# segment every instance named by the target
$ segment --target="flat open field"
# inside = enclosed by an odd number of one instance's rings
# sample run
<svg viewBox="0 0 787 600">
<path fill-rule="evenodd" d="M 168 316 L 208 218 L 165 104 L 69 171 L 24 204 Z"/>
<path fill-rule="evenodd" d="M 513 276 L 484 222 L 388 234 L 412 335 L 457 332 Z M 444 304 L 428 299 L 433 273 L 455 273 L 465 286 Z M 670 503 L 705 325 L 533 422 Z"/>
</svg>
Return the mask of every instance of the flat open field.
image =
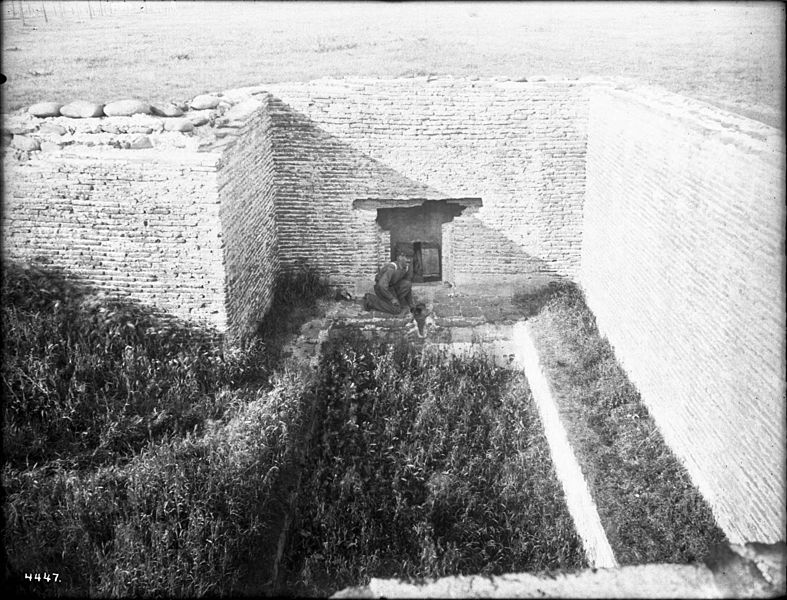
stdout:
<svg viewBox="0 0 787 600">
<path fill-rule="evenodd" d="M 458 77 L 506 77 L 603 75 L 629 77 L 706 101 L 781 128 L 784 110 L 785 30 L 784 4 L 772 3 L 484 3 L 381 3 L 101 2 L 28 2 L 22 11 L 20 2 L 3 2 L 3 72 L 8 78 L 2 105 L 5 113 L 41 100 L 70 101 L 79 98 L 107 101 L 135 95 L 152 101 L 188 99 L 198 93 L 269 82 L 350 76 L 401 77 L 424 75 L 450 75 Z"/>
</svg>

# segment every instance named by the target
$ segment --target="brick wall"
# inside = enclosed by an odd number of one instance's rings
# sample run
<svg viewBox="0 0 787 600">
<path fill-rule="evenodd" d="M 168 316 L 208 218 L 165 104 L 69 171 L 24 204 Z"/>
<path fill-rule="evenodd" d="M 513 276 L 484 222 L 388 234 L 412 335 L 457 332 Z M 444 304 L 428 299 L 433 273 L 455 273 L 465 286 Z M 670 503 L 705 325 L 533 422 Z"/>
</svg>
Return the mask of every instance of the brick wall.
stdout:
<svg viewBox="0 0 787 600">
<path fill-rule="evenodd" d="M 156 150 L 119 150 L 103 147 L 78 146 L 60 153 L 36 153 L 30 160 L 19 162 L 6 155 L 4 162 L 4 199 L 2 229 L 4 258 L 27 260 L 41 258 L 91 282 L 112 295 L 140 301 L 182 318 L 204 320 L 220 328 L 225 327 L 224 282 L 216 172 L 217 155 L 212 153 L 164 152 Z"/>
<path fill-rule="evenodd" d="M 481 198 L 483 206 L 475 215 L 458 217 L 449 238 L 457 245 L 443 249 L 448 270 L 458 281 L 497 278 L 502 271 L 510 278 L 545 270 L 571 275 L 579 268 L 587 101 L 581 93 L 585 83 L 570 81 L 514 82 L 414 78 L 397 80 L 326 80 L 268 85 L 266 89 L 273 95 L 272 110 L 281 265 L 285 270 L 307 261 L 327 273 L 339 284 L 352 284 L 369 279 L 380 259 L 379 235 L 368 219 L 374 220 L 374 211 L 352 209 L 354 199 L 435 199 L 468 197 Z M 475 239 L 496 240 L 495 251 L 477 257 Z"/>
<path fill-rule="evenodd" d="M 274 196 L 273 155 L 270 134 L 270 118 L 267 109 L 267 97 L 262 97 L 260 109 L 236 132 L 236 141 L 223 155 L 218 177 L 218 185 L 221 208 L 220 212 L 224 244 L 224 262 L 226 282 L 226 299 L 228 328 L 240 334 L 252 329 L 270 305 L 278 266 Z"/>
<path fill-rule="evenodd" d="M 732 541 L 776 541 L 785 538 L 785 447 L 784 138 L 781 132 L 670 94 L 597 89 L 590 93 L 584 232 L 580 281 L 602 332 L 606 334 L 670 444 L 684 462 Z"/>
</svg>

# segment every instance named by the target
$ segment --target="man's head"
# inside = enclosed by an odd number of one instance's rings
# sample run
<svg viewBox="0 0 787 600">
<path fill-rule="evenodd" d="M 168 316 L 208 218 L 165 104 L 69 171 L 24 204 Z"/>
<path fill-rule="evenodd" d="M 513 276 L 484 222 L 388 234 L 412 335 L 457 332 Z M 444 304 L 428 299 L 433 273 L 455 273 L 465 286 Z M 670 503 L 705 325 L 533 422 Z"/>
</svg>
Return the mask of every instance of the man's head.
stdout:
<svg viewBox="0 0 787 600">
<path fill-rule="evenodd" d="M 403 253 L 399 253 L 397 256 L 396 263 L 399 269 L 407 269 L 409 266 L 411 260 L 410 257 Z"/>
</svg>

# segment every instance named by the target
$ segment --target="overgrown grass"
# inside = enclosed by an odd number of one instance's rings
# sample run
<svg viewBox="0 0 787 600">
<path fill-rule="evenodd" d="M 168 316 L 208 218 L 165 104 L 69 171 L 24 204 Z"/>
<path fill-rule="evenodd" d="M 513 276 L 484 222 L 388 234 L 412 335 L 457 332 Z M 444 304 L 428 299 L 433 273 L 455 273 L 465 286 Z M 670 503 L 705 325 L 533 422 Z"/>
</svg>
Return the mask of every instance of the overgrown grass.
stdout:
<svg viewBox="0 0 787 600">
<path fill-rule="evenodd" d="M 703 560 L 714 543 L 726 541 L 707 504 L 693 485 L 686 471 L 668 447 L 637 392 L 618 363 L 608 341 L 600 336 L 594 317 L 586 305 L 580 290 L 571 284 L 556 289 L 540 310 L 530 321 L 543 364 L 557 390 L 556 400 L 571 441 L 586 477 L 612 548 L 620 564 L 637 564 L 654 562 L 683 563 Z"/>
<path fill-rule="evenodd" d="M 323 596 L 343 587 L 368 583 L 369 577 L 416 577 L 576 568 L 585 566 L 585 558 L 554 473 L 546 441 L 525 380 L 481 358 L 460 359 L 417 352 L 406 346 L 380 347 L 352 333 L 335 339 L 324 353 L 315 397 L 322 401 L 320 424 L 303 477 L 297 512 L 285 565 L 288 572 L 284 592 Z"/>
<path fill-rule="evenodd" d="M 162 318 L 141 306 L 103 300 L 91 290 L 65 279 L 60 273 L 6 263 L 2 294 L 3 360 L 3 482 L 7 574 L 18 592 L 47 595 L 192 596 L 234 592 L 249 563 L 279 524 L 276 518 L 282 506 L 280 474 L 295 461 L 307 376 L 297 371 L 275 371 L 268 347 L 253 339 L 244 347 L 226 346 L 214 333 Z M 23 572 L 58 572 L 59 585 L 23 581 Z"/>
<path fill-rule="evenodd" d="M 89 287 L 72 282 L 56 270 L 6 263 L 2 288 L 3 378 L 3 432 L 5 461 L 14 466 L 57 459 L 67 460 L 76 466 L 87 465 L 95 466 L 130 456 L 150 442 L 203 427 L 205 420 L 219 418 L 225 410 L 219 392 L 266 380 L 271 371 L 264 346 L 257 338 L 242 347 L 223 345 L 217 334 L 164 318 L 141 305 L 100 299 Z"/>
<path fill-rule="evenodd" d="M 155 596 L 195 596 L 231 593 L 245 574 L 244 569 L 258 550 L 259 543 L 276 524 L 271 518 L 282 501 L 275 493 L 279 473 L 288 463 L 295 447 L 304 381 L 296 374 L 280 378 L 270 391 L 259 393 L 228 412 L 226 419 L 201 435 L 189 434 L 150 444 L 123 466 L 106 466 L 96 469 L 70 470 L 51 463 L 26 469 L 3 468 L 3 485 L 6 493 L 5 516 L 5 546 L 11 571 L 18 581 L 21 573 L 38 571 L 59 572 L 61 584 L 38 587 L 34 591 L 49 595 L 92 595 L 122 597 Z"/>
<path fill-rule="evenodd" d="M 465 361 L 415 353 L 407 347 L 381 348 L 359 338 L 337 339 L 323 359 L 317 384 L 304 372 L 278 371 L 281 356 L 271 347 L 298 327 L 291 321 L 312 313 L 329 288 L 311 268 L 279 280 L 273 310 L 259 328 L 267 343 L 251 340 L 245 348 L 228 347 L 213 333 L 163 318 L 140 306 L 103 299 L 57 272 L 6 263 L 2 290 L 4 503 L 7 573 L 19 591 L 44 595 L 189 596 L 235 593 L 259 552 L 274 553 L 290 478 L 303 456 L 301 441 L 313 406 L 324 412 L 306 468 L 287 560 L 287 591 L 317 595 L 378 576 L 436 576 L 460 573 L 498 573 L 584 566 L 584 561 L 525 381 L 478 359 Z M 685 562 L 702 558 L 708 546 L 723 539 L 706 506 L 668 449 L 596 327 L 578 292 L 566 286 L 536 300 L 521 299 L 539 333 L 547 367 L 568 392 L 562 408 L 613 547 L 621 563 Z M 23 572 L 59 572 L 60 586 L 20 581 Z"/>
</svg>

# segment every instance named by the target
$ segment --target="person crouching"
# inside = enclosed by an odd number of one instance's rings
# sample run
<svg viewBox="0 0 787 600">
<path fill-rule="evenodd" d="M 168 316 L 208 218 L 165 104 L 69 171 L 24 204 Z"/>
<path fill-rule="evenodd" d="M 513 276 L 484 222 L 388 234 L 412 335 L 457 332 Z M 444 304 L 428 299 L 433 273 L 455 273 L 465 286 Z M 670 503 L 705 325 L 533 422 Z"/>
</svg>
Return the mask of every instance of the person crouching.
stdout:
<svg viewBox="0 0 787 600">
<path fill-rule="evenodd" d="M 412 268 L 410 258 L 404 254 L 399 253 L 395 262 L 388 263 L 379 270 L 375 278 L 374 294 L 369 293 L 365 295 L 364 306 L 365 310 L 376 310 L 393 314 L 398 314 L 407 308 L 412 312 L 414 305 L 412 290 Z"/>
</svg>

